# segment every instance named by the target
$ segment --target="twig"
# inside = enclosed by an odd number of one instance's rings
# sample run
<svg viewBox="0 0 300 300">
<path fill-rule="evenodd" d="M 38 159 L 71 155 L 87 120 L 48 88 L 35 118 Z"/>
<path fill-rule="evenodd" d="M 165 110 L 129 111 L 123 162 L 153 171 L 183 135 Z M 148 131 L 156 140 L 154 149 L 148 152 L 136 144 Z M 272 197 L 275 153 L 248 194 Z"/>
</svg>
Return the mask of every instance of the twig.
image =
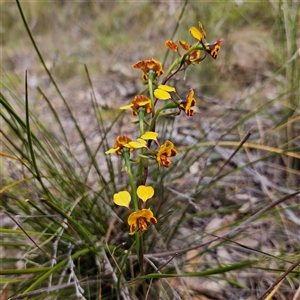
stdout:
<svg viewBox="0 0 300 300">
<path fill-rule="evenodd" d="M 80 299 L 86 300 L 86 299 L 83 295 L 84 291 L 82 287 L 80 286 L 79 281 L 74 270 L 75 265 L 71 257 L 71 253 L 74 247 L 71 243 L 69 245 L 70 249 L 69 256 L 69 260 L 68 265 L 70 274 L 69 277 L 68 282 L 69 284 L 72 280 L 75 288 L 76 293 L 76 297 Z"/>
<path fill-rule="evenodd" d="M 45 251 L 41 248 L 40 247 L 27 233 L 16 219 L 11 216 L 7 211 L 4 211 L 5 214 L 19 227 L 30 240 L 35 246 L 39 249 L 49 258 L 51 258 L 51 255 Z"/>
<path fill-rule="evenodd" d="M 293 270 L 298 266 L 299 266 L 300 262 L 298 261 L 292 265 L 277 279 L 264 293 L 259 296 L 256 300 L 261 300 L 282 280 Z"/>
<path fill-rule="evenodd" d="M 224 168 L 230 161 L 243 145 L 248 139 L 250 137 L 251 133 L 249 130 L 242 140 L 238 146 L 230 156 L 221 167 L 216 174 L 212 178 L 210 183 L 211 183 L 218 180 L 217 176 L 219 175 Z"/>
</svg>

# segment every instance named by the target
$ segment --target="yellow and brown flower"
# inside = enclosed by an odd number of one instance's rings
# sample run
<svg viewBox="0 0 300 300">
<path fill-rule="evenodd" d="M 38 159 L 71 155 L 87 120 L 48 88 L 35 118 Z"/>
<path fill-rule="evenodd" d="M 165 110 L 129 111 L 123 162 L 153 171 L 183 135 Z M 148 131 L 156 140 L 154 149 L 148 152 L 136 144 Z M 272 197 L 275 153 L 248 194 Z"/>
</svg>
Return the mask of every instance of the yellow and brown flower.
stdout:
<svg viewBox="0 0 300 300">
<path fill-rule="evenodd" d="M 124 110 L 130 108 L 132 109 L 132 115 L 137 117 L 139 108 L 142 107 L 145 109 L 145 113 L 148 114 L 152 112 L 151 101 L 150 99 L 143 95 L 137 95 L 132 99 L 131 104 L 124 106 L 123 106 L 119 108 Z"/>
<path fill-rule="evenodd" d="M 172 157 L 177 155 L 178 153 L 176 149 L 175 150 L 174 145 L 171 141 L 167 140 L 164 144 L 161 145 L 157 153 L 157 154 L 156 158 L 159 165 L 162 164 L 166 167 L 169 167 L 171 163 L 171 162 L 168 158 L 168 157 Z"/>
<path fill-rule="evenodd" d="M 191 88 L 188 94 L 186 99 L 182 101 L 179 105 L 180 109 L 182 109 L 188 117 L 193 116 L 194 114 L 194 109 L 190 107 L 192 107 L 196 105 L 196 101 L 194 97 L 194 90 L 192 89 Z"/>
<path fill-rule="evenodd" d="M 128 218 L 128 223 L 130 227 L 130 233 L 132 233 L 136 231 L 137 229 L 142 232 L 148 229 L 148 226 L 146 222 L 153 223 L 151 224 L 155 224 L 157 223 L 157 219 L 154 217 L 153 212 L 149 209 L 143 209 L 136 212 L 131 213 Z"/>
<path fill-rule="evenodd" d="M 117 136 L 114 146 L 114 147 L 105 152 L 107 154 L 115 153 L 119 155 L 123 153 L 122 152 L 123 148 L 127 148 L 131 151 L 133 151 L 136 149 L 128 144 L 132 141 L 132 139 L 125 135 L 122 136 Z"/>
<path fill-rule="evenodd" d="M 217 59 L 218 55 L 218 51 L 219 53 L 221 46 L 222 41 L 223 43 L 223 39 L 220 39 L 216 41 L 216 42 L 212 44 L 208 43 L 205 43 L 203 39 L 207 38 L 206 37 L 206 33 L 201 23 L 200 22 L 198 23 L 200 31 L 195 27 L 191 27 L 190 30 L 191 35 L 202 44 L 205 51 L 215 59 Z"/>
<path fill-rule="evenodd" d="M 210 44 L 206 44 L 205 47 L 205 51 L 209 54 L 215 59 L 219 58 L 218 57 L 218 52 L 220 51 L 222 42 L 223 42 L 223 39 L 220 39 L 215 42 L 216 43 Z"/>
<path fill-rule="evenodd" d="M 148 81 L 148 73 L 151 71 L 153 71 L 155 75 L 155 77 L 157 77 L 163 74 L 164 72 L 162 68 L 162 64 L 158 61 L 156 59 L 152 58 L 153 59 L 143 60 L 138 62 L 133 65 L 133 68 L 137 69 L 141 69 L 143 73 L 142 75 L 142 79 L 146 81 L 147 79 Z"/>
</svg>

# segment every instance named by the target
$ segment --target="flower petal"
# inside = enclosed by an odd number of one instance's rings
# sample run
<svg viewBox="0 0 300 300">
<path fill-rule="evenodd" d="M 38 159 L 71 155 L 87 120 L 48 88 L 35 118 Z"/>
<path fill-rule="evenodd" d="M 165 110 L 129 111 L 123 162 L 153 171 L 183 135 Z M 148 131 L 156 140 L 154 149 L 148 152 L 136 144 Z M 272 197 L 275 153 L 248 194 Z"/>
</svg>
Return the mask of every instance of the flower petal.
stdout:
<svg viewBox="0 0 300 300">
<path fill-rule="evenodd" d="M 144 146 L 146 146 L 146 144 L 147 144 L 145 140 L 141 138 L 137 138 L 137 142 L 138 142 Z"/>
<path fill-rule="evenodd" d="M 154 194 L 154 190 L 152 186 L 148 186 L 140 185 L 137 189 L 137 194 L 140 199 L 143 199 L 141 200 L 145 202 L 149 199 L 152 198 Z"/>
<path fill-rule="evenodd" d="M 160 85 L 157 87 L 161 90 L 163 90 L 169 92 L 175 92 L 175 88 L 167 85 Z"/>
<path fill-rule="evenodd" d="M 179 43 L 184 50 L 187 51 L 191 48 L 190 47 L 185 41 L 181 40 L 179 40 Z"/>
<path fill-rule="evenodd" d="M 118 193 L 115 193 L 113 198 L 114 203 L 120 206 L 124 206 L 129 208 L 129 204 L 131 200 L 131 196 L 129 192 L 127 191 L 122 191 Z"/>
<path fill-rule="evenodd" d="M 178 45 L 176 43 L 171 40 L 167 40 L 165 43 L 166 47 L 167 47 L 175 52 L 178 52 Z"/>
<path fill-rule="evenodd" d="M 138 141 L 133 141 L 131 142 L 130 142 L 127 144 L 131 147 L 137 149 L 142 148 L 146 147 L 144 146 L 146 145 Z"/>
<path fill-rule="evenodd" d="M 141 136 L 141 139 L 148 140 L 156 140 L 158 135 L 158 133 L 150 131 L 149 131 L 145 133 Z"/>
<path fill-rule="evenodd" d="M 159 99 L 162 100 L 166 100 L 171 99 L 171 98 L 170 94 L 166 91 L 159 89 L 155 89 L 154 92 L 154 96 Z"/>
<path fill-rule="evenodd" d="M 132 104 L 131 104 L 124 106 L 120 107 L 121 110 L 125 110 L 130 108 L 134 105 Z"/>
<path fill-rule="evenodd" d="M 205 39 L 206 37 L 206 33 L 201 22 L 198 22 L 198 25 L 202 34 Z"/>
<path fill-rule="evenodd" d="M 121 148 L 112 148 L 108 150 L 104 153 L 106 154 L 110 154 L 115 153 Z"/>
<path fill-rule="evenodd" d="M 191 27 L 190 30 L 191 35 L 197 40 L 200 41 L 202 40 L 203 36 L 200 32 L 196 27 Z"/>
</svg>

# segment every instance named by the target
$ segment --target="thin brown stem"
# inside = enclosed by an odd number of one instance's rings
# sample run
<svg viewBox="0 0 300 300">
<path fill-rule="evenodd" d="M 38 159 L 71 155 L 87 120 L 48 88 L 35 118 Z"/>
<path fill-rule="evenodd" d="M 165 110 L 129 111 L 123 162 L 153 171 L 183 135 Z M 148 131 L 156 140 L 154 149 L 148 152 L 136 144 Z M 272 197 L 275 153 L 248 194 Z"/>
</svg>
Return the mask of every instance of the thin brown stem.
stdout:
<svg viewBox="0 0 300 300">
<path fill-rule="evenodd" d="M 265 296 L 275 288 L 278 283 L 282 280 L 297 267 L 300 265 L 300 261 L 298 261 L 292 265 L 281 275 L 279 277 L 268 289 L 259 296 L 256 300 L 260 300 L 264 299 Z"/>
</svg>

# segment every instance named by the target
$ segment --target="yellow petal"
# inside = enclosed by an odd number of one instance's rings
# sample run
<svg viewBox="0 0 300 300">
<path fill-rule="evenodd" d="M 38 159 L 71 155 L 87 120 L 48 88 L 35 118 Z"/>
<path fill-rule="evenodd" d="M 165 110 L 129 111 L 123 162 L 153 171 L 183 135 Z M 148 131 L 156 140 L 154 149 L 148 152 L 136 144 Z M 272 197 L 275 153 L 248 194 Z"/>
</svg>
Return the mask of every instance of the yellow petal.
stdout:
<svg viewBox="0 0 300 300">
<path fill-rule="evenodd" d="M 158 88 L 165 91 L 170 92 L 175 92 L 175 88 L 167 85 L 159 85 Z"/>
<path fill-rule="evenodd" d="M 170 94 L 166 91 L 159 89 L 155 89 L 154 92 L 154 96 L 159 99 L 162 100 L 167 100 L 171 98 Z"/>
<path fill-rule="evenodd" d="M 134 148 L 136 149 L 145 147 L 145 144 L 143 144 L 137 141 L 133 141 L 127 144 L 131 147 L 129 148 Z"/>
<path fill-rule="evenodd" d="M 118 193 L 115 193 L 113 198 L 114 203 L 120 206 L 130 207 L 129 206 L 129 204 L 131 200 L 131 196 L 128 191 L 122 191 Z"/>
<path fill-rule="evenodd" d="M 117 148 L 113 148 L 106 151 L 105 154 L 109 154 L 117 152 L 120 148 L 119 147 Z"/>
<path fill-rule="evenodd" d="M 148 186 L 140 185 L 137 190 L 137 194 L 139 198 L 143 200 L 145 202 L 149 199 L 153 197 L 154 193 L 154 190 L 152 186 Z"/>
<path fill-rule="evenodd" d="M 156 140 L 158 135 L 158 133 L 149 131 L 147 132 L 141 136 L 141 139 L 148 140 Z"/>
<path fill-rule="evenodd" d="M 138 142 L 143 145 L 146 146 L 146 141 L 145 140 L 141 138 L 137 138 L 137 142 Z"/>
<path fill-rule="evenodd" d="M 206 33 L 201 22 L 198 22 L 198 25 L 202 34 L 205 39 L 206 37 Z"/>
<path fill-rule="evenodd" d="M 121 110 L 125 110 L 130 108 L 134 105 L 132 104 L 131 104 L 124 106 L 120 107 Z"/>
<path fill-rule="evenodd" d="M 190 30 L 191 35 L 196 39 L 199 41 L 202 40 L 202 36 L 203 37 L 199 30 L 195 27 L 191 27 Z"/>
</svg>

